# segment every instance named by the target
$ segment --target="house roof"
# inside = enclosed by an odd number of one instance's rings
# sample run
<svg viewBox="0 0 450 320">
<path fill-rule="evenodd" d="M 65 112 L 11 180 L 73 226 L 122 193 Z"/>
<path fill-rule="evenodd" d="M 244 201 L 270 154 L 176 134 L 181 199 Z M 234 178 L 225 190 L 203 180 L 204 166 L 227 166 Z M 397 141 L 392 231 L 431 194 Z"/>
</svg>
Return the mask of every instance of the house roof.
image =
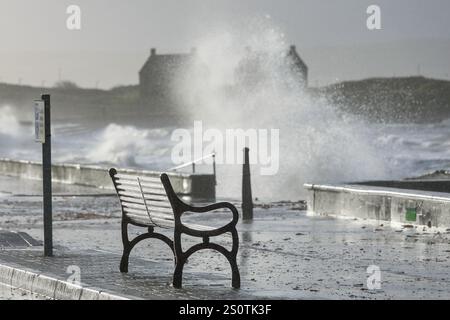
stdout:
<svg viewBox="0 0 450 320">
<path fill-rule="evenodd" d="M 292 45 L 290 48 L 288 55 L 288 56 L 293 57 L 291 58 L 295 60 L 292 62 L 296 63 L 301 66 L 307 71 L 308 70 L 308 66 L 306 64 L 301 58 L 296 49 L 296 46 Z"/>
<path fill-rule="evenodd" d="M 152 51 L 152 53 L 143 66 L 139 72 L 141 73 L 151 66 L 155 66 L 160 68 L 164 68 L 164 71 L 167 71 L 169 69 L 176 69 L 182 67 L 188 63 L 193 56 L 193 53 L 183 54 L 158 54 Z"/>
<path fill-rule="evenodd" d="M 151 54 L 139 72 L 140 73 L 144 72 L 147 68 L 154 68 L 153 71 L 157 70 L 161 72 L 176 72 L 181 68 L 188 65 L 188 64 L 195 55 L 195 49 L 192 50 L 191 53 L 181 54 L 157 54 L 156 49 L 152 49 Z M 293 59 L 292 62 L 301 67 L 305 72 L 309 71 L 307 66 L 296 51 L 296 47 L 292 45 L 286 55 Z"/>
</svg>

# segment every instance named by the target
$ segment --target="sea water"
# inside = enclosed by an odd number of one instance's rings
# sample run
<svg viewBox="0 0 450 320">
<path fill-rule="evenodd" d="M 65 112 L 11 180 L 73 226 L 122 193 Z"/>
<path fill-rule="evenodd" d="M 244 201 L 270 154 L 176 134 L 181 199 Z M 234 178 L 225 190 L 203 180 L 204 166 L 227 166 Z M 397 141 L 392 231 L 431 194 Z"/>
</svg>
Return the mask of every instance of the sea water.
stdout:
<svg viewBox="0 0 450 320">
<path fill-rule="evenodd" d="M 192 124 L 185 129 L 192 130 L 195 121 L 201 121 L 205 129 L 211 128 L 224 132 L 228 129 L 279 129 L 279 153 L 272 155 L 278 157 L 279 169 L 273 176 L 259 176 L 258 164 L 252 167 L 252 184 L 254 197 L 271 200 L 295 200 L 304 198 L 303 183 L 333 183 L 379 179 L 397 179 L 419 175 L 435 170 L 450 168 L 450 119 L 437 124 L 389 123 L 378 123 L 341 112 L 324 97 L 313 96 L 304 88 L 284 62 L 289 45 L 282 31 L 267 20 L 256 19 L 242 26 L 232 26 L 213 31 L 193 41 L 197 49 L 197 57 L 174 85 L 174 93 L 186 107 L 177 111 L 192 120 Z M 53 162 L 90 164 L 158 170 L 166 170 L 175 166 L 171 157 L 172 150 L 176 142 L 171 139 L 172 132 L 178 128 L 174 126 L 161 125 L 143 126 L 118 123 L 99 124 L 87 118 L 76 122 L 57 121 L 53 123 Z M 33 128 L 31 123 L 20 122 L 16 107 L 0 105 L 0 157 L 39 161 L 41 157 L 40 145 L 33 143 Z M 239 198 L 242 170 L 240 165 L 228 164 L 217 166 L 218 196 Z M 243 83 L 236 76 L 237 72 L 248 57 L 249 50 L 256 54 L 263 53 L 264 58 L 260 62 L 257 79 L 252 83 Z M 198 172 L 212 172 L 211 166 L 197 165 Z M 198 66 L 208 71 L 206 75 L 198 72 Z"/>
</svg>

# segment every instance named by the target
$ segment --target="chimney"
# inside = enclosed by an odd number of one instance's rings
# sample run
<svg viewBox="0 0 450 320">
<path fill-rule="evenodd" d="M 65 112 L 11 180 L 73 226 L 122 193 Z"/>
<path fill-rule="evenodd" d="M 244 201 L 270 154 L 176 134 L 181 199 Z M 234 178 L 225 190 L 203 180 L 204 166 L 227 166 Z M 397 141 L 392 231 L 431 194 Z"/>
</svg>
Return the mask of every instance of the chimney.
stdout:
<svg viewBox="0 0 450 320">
<path fill-rule="evenodd" d="M 155 56 L 156 54 L 156 48 L 151 48 L 151 56 Z"/>
<path fill-rule="evenodd" d="M 296 51 L 296 46 L 295 45 L 291 45 L 290 47 L 290 51 L 291 53 L 295 53 Z"/>
</svg>

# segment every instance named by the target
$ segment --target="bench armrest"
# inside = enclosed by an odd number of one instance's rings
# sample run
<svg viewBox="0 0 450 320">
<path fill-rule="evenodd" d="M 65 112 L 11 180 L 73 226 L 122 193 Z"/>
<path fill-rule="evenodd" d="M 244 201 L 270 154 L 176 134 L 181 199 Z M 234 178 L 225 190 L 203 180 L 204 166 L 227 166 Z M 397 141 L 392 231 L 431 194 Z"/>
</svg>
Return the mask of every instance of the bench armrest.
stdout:
<svg viewBox="0 0 450 320">
<path fill-rule="evenodd" d="M 239 216 L 237 208 L 232 204 L 227 202 L 219 202 L 221 203 L 217 203 L 201 207 L 189 206 L 188 207 L 186 211 L 197 213 L 204 213 L 213 211 L 219 209 L 228 209 L 232 212 L 233 216 L 232 224 L 236 225 L 239 219 Z"/>
<path fill-rule="evenodd" d="M 226 232 L 236 232 L 236 228 L 239 218 L 238 211 L 235 206 L 227 202 L 223 202 L 212 204 L 207 206 L 199 207 L 192 206 L 187 204 L 179 198 L 173 189 L 167 174 L 163 173 L 161 176 L 161 181 L 163 184 L 172 207 L 175 218 L 175 231 L 181 227 L 181 231 L 189 235 L 199 237 L 205 237 L 221 235 Z M 183 224 L 181 217 L 185 212 L 202 213 L 210 212 L 219 209 L 228 209 L 232 212 L 233 218 L 231 222 L 220 228 L 206 231 L 195 230 Z"/>
</svg>

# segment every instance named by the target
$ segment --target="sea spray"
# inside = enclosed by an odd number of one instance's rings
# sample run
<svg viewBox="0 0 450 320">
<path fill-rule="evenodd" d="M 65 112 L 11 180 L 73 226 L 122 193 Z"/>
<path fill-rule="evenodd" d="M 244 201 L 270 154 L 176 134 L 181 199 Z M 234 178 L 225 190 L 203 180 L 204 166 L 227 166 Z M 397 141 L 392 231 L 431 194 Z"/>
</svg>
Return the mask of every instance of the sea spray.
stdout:
<svg viewBox="0 0 450 320">
<path fill-rule="evenodd" d="M 169 154 L 170 146 L 163 142 L 168 142 L 167 134 L 169 134 L 168 130 L 163 128 L 153 129 L 147 129 L 137 128 L 133 126 L 126 126 L 115 124 L 109 124 L 106 128 L 102 130 L 92 143 L 90 150 L 86 156 L 89 161 L 95 163 L 104 163 L 126 167 L 153 169 L 161 167 L 161 159 L 167 154 Z M 171 165 L 166 161 L 165 167 L 167 168 Z"/>
<path fill-rule="evenodd" d="M 189 107 L 187 112 L 196 120 L 200 120 L 208 127 L 224 131 L 231 128 L 253 129 L 280 129 L 280 170 L 276 175 L 266 177 L 256 174 L 258 170 L 254 167 L 253 182 L 254 194 L 259 197 L 272 200 L 289 199 L 297 199 L 303 197 L 303 182 L 337 182 L 385 178 L 388 174 L 388 168 L 382 153 L 374 145 L 374 139 L 364 122 L 354 117 L 339 114 L 334 106 L 330 105 L 325 98 L 312 98 L 286 60 L 286 53 L 289 47 L 282 33 L 265 19 L 255 20 L 237 29 L 223 30 L 215 32 L 197 42 L 197 59 L 192 62 L 190 75 L 183 77 L 186 81 L 177 87 L 179 97 L 183 97 Z M 219 193 L 235 197 L 239 195 L 241 167 L 227 165 L 218 168 Z M 248 61 L 249 54 L 261 57 L 256 71 L 248 77 L 242 76 L 242 68 Z M 203 74 L 198 72 L 199 66 L 208 72 Z M 241 81 L 252 77 L 253 81 Z"/>
<path fill-rule="evenodd" d="M 16 115 L 12 107 L 8 105 L 7 105 L 0 107 L 0 135 L 13 137 L 17 137 L 20 135 L 21 131 L 20 124 Z"/>
</svg>

